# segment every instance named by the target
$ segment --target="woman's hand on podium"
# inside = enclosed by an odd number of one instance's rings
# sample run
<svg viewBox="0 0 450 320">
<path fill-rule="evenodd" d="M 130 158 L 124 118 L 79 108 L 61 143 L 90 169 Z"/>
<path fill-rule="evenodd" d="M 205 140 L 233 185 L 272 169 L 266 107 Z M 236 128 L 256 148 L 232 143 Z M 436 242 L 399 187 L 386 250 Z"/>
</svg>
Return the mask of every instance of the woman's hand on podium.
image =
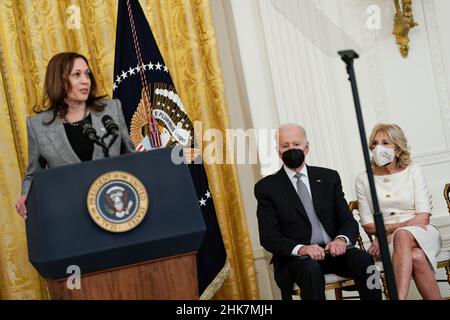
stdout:
<svg viewBox="0 0 450 320">
<path fill-rule="evenodd" d="M 25 220 L 27 217 L 27 213 L 26 202 L 27 196 L 22 194 L 16 202 L 16 210 L 20 216 L 22 216 Z"/>
</svg>

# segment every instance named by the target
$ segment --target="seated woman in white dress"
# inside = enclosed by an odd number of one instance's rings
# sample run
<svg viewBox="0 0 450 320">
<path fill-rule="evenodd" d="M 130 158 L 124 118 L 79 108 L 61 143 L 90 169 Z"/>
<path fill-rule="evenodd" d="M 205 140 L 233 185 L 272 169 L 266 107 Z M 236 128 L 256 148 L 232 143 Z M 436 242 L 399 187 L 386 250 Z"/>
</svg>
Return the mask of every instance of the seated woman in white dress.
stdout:
<svg viewBox="0 0 450 320">
<path fill-rule="evenodd" d="M 437 265 L 437 256 L 441 247 L 441 240 L 439 232 L 436 227 L 430 224 L 430 195 L 421 168 L 411 162 L 409 149 L 405 135 L 399 126 L 391 124 L 379 124 L 374 127 L 369 142 L 369 147 L 373 154 L 372 167 L 380 209 L 383 216 L 388 241 L 392 257 L 393 267 L 399 299 L 407 299 L 412 276 L 421 295 L 425 299 L 442 299 L 435 277 Z M 368 180 L 367 173 L 363 171 L 356 180 L 356 190 L 361 221 L 363 227 L 367 234 L 375 235 L 374 213 Z M 380 256 L 379 241 L 375 240 L 367 251 L 374 256 Z"/>
</svg>

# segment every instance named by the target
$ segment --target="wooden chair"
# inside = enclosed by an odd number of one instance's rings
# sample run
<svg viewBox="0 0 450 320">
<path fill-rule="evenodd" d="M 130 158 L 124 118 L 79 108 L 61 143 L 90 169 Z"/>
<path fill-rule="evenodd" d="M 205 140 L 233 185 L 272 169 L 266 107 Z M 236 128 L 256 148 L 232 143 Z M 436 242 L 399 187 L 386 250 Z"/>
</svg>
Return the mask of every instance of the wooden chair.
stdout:
<svg viewBox="0 0 450 320">
<path fill-rule="evenodd" d="M 330 290 L 334 290 L 336 300 L 340 300 L 358 298 L 357 296 L 352 296 L 344 297 L 342 291 L 346 289 L 351 291 L 356 290 L 354 280 L 349 278 L 342 277 L 336 274 L 325 274 L 325 289 L 326 291 Z M 292 295 L 296 295 L 300 296 L 300 289 L 297 284 L 294 283 Z"/>
<path fill-rule="evenodd" d="M 438 263 L 437 267 L 440 268 L 445 268 L 447 277 L 447 279 L 439 279 L 436 281 L 441 282 L 447 282 L 450 286 L 450 250 L 442 250 L 439 255 L 438 258 Z M 447 204 L 449 215 L 450 213 L 450 183 L 447 183 L 444 187 L 444 198 Z"/>
<path fill-rule="evenodd" d="M 389 293 L 387 288 L 387 284 L 385 274 L 383 271 L 383 264 L 381 260 L 382 259 L 375 259 L 375 265 L 380 272 L 381 284 L 383 293 L 388 301 L 390 298 Z M 358 203 L 356 200 L 350 202 L 349 205 L 350 210 L 359 224 L 364 233 L 367 237 L 371 244 L 373 241 L 373 237 L 367 234 L 362 227 L 361 223 L 360 222 L 360 218 L 358 208 Z M 358 245 L 361 249 L 366 251 L 364 244 L 364 241 L 360 233 L 357 238 L 357 241 Z"/>
<path fill-rule="evenodd" d="M 447 183 L 444 188 L 444 197 L 446 201 L 449 213 L 450 213 L 450 183 Z"/>
</svg>

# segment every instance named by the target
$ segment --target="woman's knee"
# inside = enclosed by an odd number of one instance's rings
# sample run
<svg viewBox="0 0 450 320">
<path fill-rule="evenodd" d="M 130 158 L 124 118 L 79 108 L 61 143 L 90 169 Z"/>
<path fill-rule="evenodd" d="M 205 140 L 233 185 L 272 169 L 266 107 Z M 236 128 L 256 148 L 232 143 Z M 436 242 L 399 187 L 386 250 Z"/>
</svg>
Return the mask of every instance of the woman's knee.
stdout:
<svg viewBox="0 0 450 320">
<path fill-rule="evenodd" d="M 412 234 L 407 230 L 405 230 L 401 229 L 401 230 L 396 231 L 394 235 L 394 247 L 399 246 L 406 246 L 404 245 L 410 246 L 412 247 L 414 243 L 414 238 Z"/>
<path fill-rule="evenodd" d="M 412 257 L 413 261 L 413 265 L 415 268 L 420 267 L 427 265 L 428 261 L 426 256 L 424 252 L 421 248 L 414 248 L 412 253 L 413 253 Z"/>
</svg>

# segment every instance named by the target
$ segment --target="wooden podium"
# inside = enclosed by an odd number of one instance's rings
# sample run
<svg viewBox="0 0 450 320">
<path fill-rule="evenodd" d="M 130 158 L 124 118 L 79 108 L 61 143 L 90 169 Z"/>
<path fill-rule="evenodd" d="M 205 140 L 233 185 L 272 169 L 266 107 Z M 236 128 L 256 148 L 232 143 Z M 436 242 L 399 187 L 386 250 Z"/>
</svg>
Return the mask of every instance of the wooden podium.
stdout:
<svg viewBox="0 0 450 320">
<path fill-rule="evenodd" d="M 81 289 L 68 289 L 67 283 L 67 279 L 56 280 L 50 279 L 46 279 L 46 283 L 48 287 L 52 300 L 114 300 L 118 299 L 123 300 L 194 300 L 199 298 L 197 279 L 196 253 L 188 253 L 167 258 L 159 259 L 124 267 L 102 271 L 83 276 L 81 277 Z"/>
<path fill-rule="evenodd" d="M 52 299 L 96 299 L 100 300 L 137 299 L 199 299 L 196 259 L 196 253 L 200 246 L 206 229 L 188 166 L 172 164 L 169 148 L 143 153 L 139 153 L 77 164 L 37 172 L 34 176 L 27 203 L 29 213 L 26 222 L 29 260 L 46 281 Z M 126 232 L 112 232 L 103 229 L 96 224 L 89 214 L 87 206 L 87 195 L 92 184 L 102 175 L 113 171 L 122 171 L 135 176 L 141 181 L 148 195 L 148 211 L 138 226 Z M 68 284 L 72 279 L 71 266 L 76 266 L 81 272 L 80 289 L 72 288 Z M 111 188 L 108 183 L 105 189 Z"/>
</svg>

